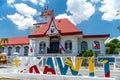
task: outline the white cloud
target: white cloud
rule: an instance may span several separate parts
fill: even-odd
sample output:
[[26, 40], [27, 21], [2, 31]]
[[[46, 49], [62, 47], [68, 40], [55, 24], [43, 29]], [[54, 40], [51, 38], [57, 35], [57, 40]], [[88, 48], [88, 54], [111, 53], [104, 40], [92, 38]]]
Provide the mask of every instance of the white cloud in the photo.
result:
[[103, 13], [102, 18], [103, 20], [110, 21], [118, 19], [120, 19], [120, 15], [116, 16], [117, 12], [117, 10], [120, 10], [120, 4], [119, 0], [103, 0], [102, 2], [102, 6], [98, 9]]
[[[33, 23], [37, 23], [36, 22], [33, 18], [33, 17], [37, 12], [37, 10], [31, 7], [24, 3], [19, 3], [15, 4], [11, 4], [13, 5], [11, 6], [15, 8], [17, 12], [15, 14], [7, 15], [7, 18], [11, 20], [14, 24], [16, 24], [19, 30], [23, 30], [28, 29], [28, 28], [33, 26]], [[9, 2], [9, 3], [14, 3], [14, 1], [12, 2], [13, 1], [11, 0], [11, 2]]]
[[95, 12], [95, 10], [94, 5], [93, 7], [91, 3], [84, 0], [67, 0], [67, 10], [65, 10], [71, 14], [72, 15], [67, 15], [66, 13], [62, 14], [60, 14], [57, 16], [56, 17], [56, 18], [61, 17], [66, 17], [70, 19], [74, 24], [79, 24], [83, 21], [88, 20]]
[[42, 7], [44, 7], [44, 6], [46, 2], [46, 0], [37, 0], [39, 1], [39, 5]]
[[91, 0], [92, 3], [96, 3], [100, 2], [100, 0]]
[[0, 22], [1, 21], [4, 19], [0, 18]]
[[16, 0], [7, 0], [7, 4], [12, 7], [13, 7], [13, 5], [15, 1]]
[[64, 14], [60, 14], [55, 17], [56, 19], [67, 18], [73, 22], [70, 18], [70, 16], [65, 13]]
[[36, 4], [38, 3], [37, 0], [30, 0], [31, 3]]
[[28, 17], [34, 16], [37, 12], [36, 9], [34, 9], [26, 4], [22, 3], [18, 3], [20, 4], [16, 4], [14, 5], [17, 11], [21, 14]]
[[46, 0], [22, 0], [25, 1], [29, 1], [34, 4], [37, 5], [41, 5], [39, 6], [44, 7], [46, 2]]
[[1, 17], [0, 20], [1, 21], [5, 19], [5, 17]]
[[13, 23], [17, 25], [18, 29], [21, 30], [27, 29], [33, 25], [33, 23], [37, 23], [36, 22], [33, 18], [29, 17], [25, 17], [17, 13], [16, 13], [12, 15], [7, 15], [7, 19], [8, 17]]

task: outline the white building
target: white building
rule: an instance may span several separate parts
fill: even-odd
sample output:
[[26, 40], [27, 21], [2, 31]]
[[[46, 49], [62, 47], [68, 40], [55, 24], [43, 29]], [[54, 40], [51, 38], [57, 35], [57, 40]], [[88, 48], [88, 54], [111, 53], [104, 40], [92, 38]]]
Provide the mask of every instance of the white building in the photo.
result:
[[29, 36], [28, 37], [20, 38], [10, 38], [8, 43], [6, 45], [5, 43], [4, 49], [1, 50], [5, 52], [9, 54], [7, 55], [12, 55], [12, 53], [17, 52], [21, 55], [28, 55], [29, 51], [28, 47], [31, 47], [33, 50], [35, 55], [46, 54], [59, 54], [57, 53], [66, 54], [76, 54], [80, 53], [83, 49], [89, 50], [93, 50], [97, 53], [103, 55], [105, 54], [105, 47], [104, 42], [109, 36], [109, 34], [95, 35], [84, 35], [83, 32], [78, 29], [77, 28], [75, 25], [70, 22], [67, 18], [63, 19], [56, 19], [54, 18], [54, 14], [52, 10], [48, 10], [48, 8], [44, 8], [46, 9], [40, 13], [42, 14], [40, 16], [42, 20], [41, 23], [32, 24], [35, 26], [31, 28], [31, 32]]

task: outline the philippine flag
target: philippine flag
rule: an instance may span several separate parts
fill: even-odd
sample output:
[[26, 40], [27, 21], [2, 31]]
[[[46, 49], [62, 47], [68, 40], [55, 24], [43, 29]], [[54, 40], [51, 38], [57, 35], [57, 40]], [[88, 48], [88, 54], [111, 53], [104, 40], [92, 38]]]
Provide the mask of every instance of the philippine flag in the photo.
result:
[[98, 43], [94, 42], [93, 41], [93, 45], [94, 49], [100, 49], [100, 45]]
[[30, 53], [33, 53], [33, 50], [31, 46], [30, 47]]
[[31, 46], [29, 46], [29, 56], [33, 56], [34, 54], [33, 47]]
[[61, 51], [65, 51], [64, 47], [60, 44], [60, 49]]

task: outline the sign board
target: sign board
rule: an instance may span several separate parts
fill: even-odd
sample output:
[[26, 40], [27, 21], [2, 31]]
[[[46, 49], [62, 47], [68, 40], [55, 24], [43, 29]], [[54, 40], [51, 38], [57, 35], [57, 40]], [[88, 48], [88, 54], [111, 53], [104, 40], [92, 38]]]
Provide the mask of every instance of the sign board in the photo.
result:
[[[64, 57], [56, 57], [48, 56], [50, 57], [45, 58], [47, 57], [19, 57], [14, 59], [13, 62], [15, 64], [15, 68], [14, 72], [19, 73], [27, 73], [42, 74], [60, 75], [69, 75], [67, 74], [69, 69], [71, 71], [69, 71], [72, 76], [80, 76], [78, 75], [81, 69], [81, 66], [83, 59], [82, 57], [76, 57], [76, 60], [72, 60], [74, 59], [70, 57], [68, 57], [64, 59], [62, 58]], [[116, 62], [115, 61], [115, 58], [111, 57], [99, 57], [97, 58], [98, 62], [100, 62], [104, 64], [104, 76], [108, 78], [110, 77], [110, 68], [109, 64], [112, 63]], [[94, 73], [95, 75], [94, 70], [95, 66], [94, 65], [94, 57], [89, 57], [88, 59], [89, 75], [90, 77], [94, 77], [95, 76]], [[41, 62], [44, 61], [45, 59], [45, 64], [44, 66], [40, 65]], [[60, 74], [58, 74], [58, 69], [59, 71]], [[40, 67], [42, 66], [42, 70]]]

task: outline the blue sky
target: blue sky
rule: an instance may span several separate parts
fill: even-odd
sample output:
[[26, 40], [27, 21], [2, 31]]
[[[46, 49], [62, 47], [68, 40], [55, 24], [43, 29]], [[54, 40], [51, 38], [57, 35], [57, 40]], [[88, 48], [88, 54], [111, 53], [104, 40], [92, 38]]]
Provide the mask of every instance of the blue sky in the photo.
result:
[[29, 28], [34, 26], [31, 25], [33, 24], [40, 21], [40, 16], [39, 18], [40, 11], [42, 11], [48, 4], [49, 9], [50, 9], [54, 10], [54, 14], [55, 18], [67, 18], [79, 28], [85, 34], [92, 34], [90, 35], [97, 34], [110, 34], [110, 37], [115, 37], [120, 36], [120, 31], [117, 30], [117, 26], [120, 26], [120, 15], [116, 16], [117, 13], [120, 13], [116, 11], [120, 10], [120, 5], [119, 0], [0, 0], [0, 38], [5, 37], [18, 37], [25, 36], [29, 35]]

